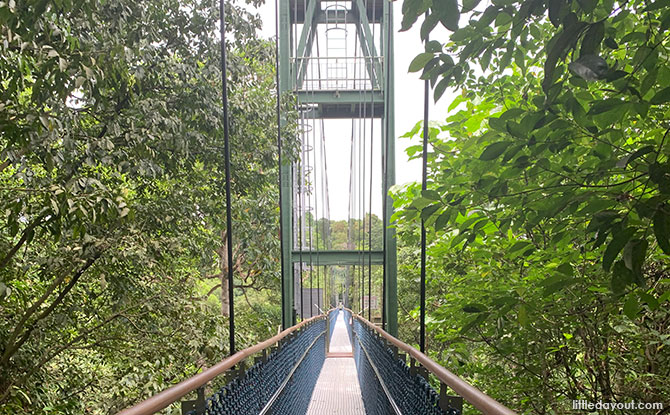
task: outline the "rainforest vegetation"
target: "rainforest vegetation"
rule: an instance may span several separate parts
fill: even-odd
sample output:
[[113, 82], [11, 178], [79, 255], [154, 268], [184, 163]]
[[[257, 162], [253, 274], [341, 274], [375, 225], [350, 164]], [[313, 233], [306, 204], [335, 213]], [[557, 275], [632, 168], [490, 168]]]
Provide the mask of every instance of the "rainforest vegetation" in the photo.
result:
[[[237, 340], [240, 349], [276, 334], [280, 326], [279, 205], [274, 42], [258, 38], [259, 19], [245, 5], [228, 2], [227, 27], [232, 40], [227, 43], [233, 177], [234, 262], [227, 264], [218, 7], [206, 0], [1, 0], [0, 11], [0, 414], [113, 414], [227, 357], [228, 315], [226, 272], [234, 267]], [[405, 66], [430, 83], [434, 100], [447, 99], [446, 90], [457, 93], [446, 114], [430, 114], [427, 191], [417, 183], [392, 188], [398, 244], [400, 338], [418, 344], [418, 245], [422, 218], [428, 229], [427, 351], [434, 359], [521, 414], [569, 414], [572, 400], [662, 402], [670, 409], [670, 79], [670, 5], [664, 0], [403, 0], [401, 31], [417, 26], [426, 49]], [[372, 220], [374, 250], [381, 245], [381, 220], [370, 214], [364, 220], [338, 221], [309, 217], [323, 248], [348, 249], [354, 229], [365, 235]], [[355, 305], [361, 289], [354, 270], [332, 268], [327, 275], [336, 295]], [[293, 99], [288, 93], [281, 104], [286, 120], [282, 134], [285, 160], [295, 159], [297, 130]], [[406, 156], [421, 158], [422, 123], [398, 140], [413, 140]], [[374, 269], [373, 295], [381, 290], [381, 270]]]
[[[0, 2], [0, 213], [0, 413], [111, 414], [192, 375], [227, 355], [227, 284], [221, 284], [230, 265], [238, 276], [238, 342], [242, 348], [275, 334], [280, 322], [278, 282], [277, 165], [276, 127], [265, 122], [276, 115], [274, 56], [274, 43], [256, 38], [260, 21], [240, 5], [230, 5], [227, 26], [234, 40], [228, 43], [230, 117], [233, 146], [235, 223], [243, 224], [235, 234], [235, 264], [226, 264], [220, 52], [217, 8], [209, 1], [18, 1]], [[284, 143], [288, 158], [292, 155], [290, 138]]]
[[[428, 349], [444, 363], [509, 405], [530, 414], [569, 413], [572, 399], [619, 402], [666, 402], [670, 394], [670, 261], [670, 118], [670, 6], [666, 1], [560, 0], [495, 0], [487, 3], [476, 0], [404, 0], [401, 31], [418, 25], [426, 47], [408, 66], [431, 84], [435, 101], [450, 87], [458, 92], [447, 114], [431, 114], [428, 190], [422, 192], [418, 184], [395, 189], [403, 286], [400, 302], [417, 303], [410, 295], [416, 272], [419, 219], [424, 219], [429, 229]], [[419, 142], [407, 152], [411, 158], [422, 156]], [[448, 35], [430, 35], [436, 26], [447, 28]], [[416, 312], [406, 316], [405, 330], [416, 318]], [[406, 137], [420, 135], [420, 123]], [[405, 335], [411, 340], [417, 333], [410, 330]]]

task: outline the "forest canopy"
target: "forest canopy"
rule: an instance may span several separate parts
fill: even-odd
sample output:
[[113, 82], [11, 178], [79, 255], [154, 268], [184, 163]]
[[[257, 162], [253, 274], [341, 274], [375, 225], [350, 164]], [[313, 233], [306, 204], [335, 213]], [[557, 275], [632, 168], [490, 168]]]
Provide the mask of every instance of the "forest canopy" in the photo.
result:
[[[226, 276], [229, 265], [235, 269], [239, 319], [238, 345], [245, 347], [276, 332], [280, 314], [277, 302], [279, 281], [277, 228], [277, 126], [264, 120], [274, 119], [277, 110], [275, 90], [274, 43], [257, 38], [260, 20], [239, 4], [229, 3], [227, 12], [229, 85], [233, 163], [234, 221], [240, 225], [234, 240], [235, 264], [225, 262], [223, 135], [218, 7], [210, 1], [13, 1], [0, 4], [0, 235], [0, 413], [114, 413], [185, 378], [226, 356], [228, 303]], [[292, 156], [291, 138], [285, 142], [288, 157]]]
[[[670, 329], [668, 255], [670, 251], [670, 77], [669, 50], [670, 6], [666, 1], [500, 0], [485, 3], [477, 0], [403, 1], [402, 31], [418, 24], [425, 49], [408, 66], [431, 84], [435, 101], [449, 88], [457, 90], [447, 114], [434, 114], [429, 130], [428, 189], [423, 192], [418, 184], [394, 189], [401, 246], [411, 246], [418, 242], [418, 220], [424, 219], [429, 229], [429, 348], [449, 367], [454, 367], [511, 407], [536, 414], [568, 412], [571, 400], [661, 402], [668, 397]], [[411, 290], [416, 253], [404, 252], [403, 285]], [[430, 36], [437, 25], [447, 28], [448, 36]], [[410, 157], [422, 157], [420, 144], [407, 149]], [[420, 137], [421, 122], [405, 137]], [[406, 296], [400, 300], [414, 306], [417, 300]], [[416, 310], [405, 317], [409, 324], [416, 316]]]

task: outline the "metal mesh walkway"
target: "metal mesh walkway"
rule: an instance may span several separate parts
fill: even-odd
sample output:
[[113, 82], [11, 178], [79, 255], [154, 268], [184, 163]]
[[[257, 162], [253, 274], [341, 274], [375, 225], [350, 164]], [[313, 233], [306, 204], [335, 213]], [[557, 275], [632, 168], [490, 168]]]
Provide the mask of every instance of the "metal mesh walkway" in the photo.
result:
[[330, 353], [340, 356], [345, 356], [349, 353], [349, 357], [327, 357], [318, 378], [306, 415], [365, 415], [364, 405], [361, 396], [361, 392], [354, 360], [351, 356], [352, 348], [344, 319], [344, 313], [340, 312], [333, 329], [330, 344]]

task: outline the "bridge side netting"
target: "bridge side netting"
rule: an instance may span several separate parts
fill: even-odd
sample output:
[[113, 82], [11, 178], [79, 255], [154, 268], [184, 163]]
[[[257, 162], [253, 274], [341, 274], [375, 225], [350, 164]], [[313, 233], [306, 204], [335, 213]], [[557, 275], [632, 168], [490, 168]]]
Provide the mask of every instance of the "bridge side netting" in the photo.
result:
[[382, 386], [382, 381], [400, 413], [404, 415], [458, 415], [459, 411], [454, 409], [444, 410], [439, 407], [439, 396], [423, 377], [417, 374], [411, 374], [410, 369], [405, 362], [397, 357], [391, 348], [387, 346], [385, 340], [371, 329], [354, 318], [353, 329], [354, 339], [354, 356], [356, 363], [363, 400], [367, 415], [387, 415], [396, 413], [391, 402]]
[[255, 364], [242, 376], [232, 381], [208, 398], [205, 413], [209, 415], [258, 415], [265, 408], [272, 397], [277, 394], [291, 372], [295, 370], [266, 413], [274, 415], [298, 415], [306, 413], [317, 380], [325, 359], [325, 341], [326, 319], [320, 319], [298, 330], [276, 350], [269, 354], [265, 360]]
[[334, 309], [330, 311], [328, 319], [329, 321], [329, 337], [330, 335], [329, 342], [333, 343], [332, 342], [332, 338], [337, 320], [341, 311], [340, 309]]
[[352, 344], [352, 348], [354, 343], [353, 341], [351, 321], [352, 315], [350, 311], [346, 309], [342, 309], [343, 316], [344, 318], [345, 324], [349, 338], [350, 344]]

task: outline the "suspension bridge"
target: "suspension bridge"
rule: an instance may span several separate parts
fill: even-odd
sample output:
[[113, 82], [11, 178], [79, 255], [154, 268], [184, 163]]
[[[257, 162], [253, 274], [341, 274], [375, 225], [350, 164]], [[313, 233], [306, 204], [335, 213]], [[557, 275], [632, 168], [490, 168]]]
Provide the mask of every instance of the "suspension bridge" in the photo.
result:
[[[282, 272], [282, 331], [270, 339], [236, 353], [232, 266], [228, 272], [230, 303], [230, 357], [196, 375], [124, 411], [120, 415], [149, 415], [179, 403], [182, 414], [207, 415], [283, 414], [460, 415], [465, 410], [492, 415], [509, 415], [515, 413], [435, 362], [424, 353], [425, 301], [422, 297], [420, 351], [398, 339], [395, 235], [391, 222], [393, 206], [388, 190], [395, 183], [393, 21], [391, 2], [380, 0], [278, 0], [276, 4], [277, 34], [277, 131], [287, 122], [278, 105], [282, 96], [292, 95], [296, 101], [298, 156], [287, 162], [281, 151], [286, 138], [278, 135]], [[327, 146], [345, 147], [348, 141], [348, 165], [329, 165], [340, 174], [349, 172], [347, 249], [334, 249], [325, 220], [330, 220], [330, 200]], [[228, 183], [228, 263], [232, 263], [234, 226], [231, 222], [229, 144], [225, 146]], [[227, 126], [224, 3], [220, 1], [224, 116]], [[381, 226], [373, 230], [373, 200], [380, 200]], [[425, 265], [425, 237], [421, 262]]]

